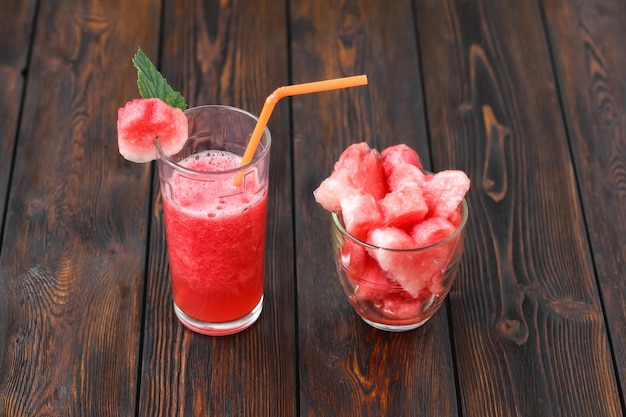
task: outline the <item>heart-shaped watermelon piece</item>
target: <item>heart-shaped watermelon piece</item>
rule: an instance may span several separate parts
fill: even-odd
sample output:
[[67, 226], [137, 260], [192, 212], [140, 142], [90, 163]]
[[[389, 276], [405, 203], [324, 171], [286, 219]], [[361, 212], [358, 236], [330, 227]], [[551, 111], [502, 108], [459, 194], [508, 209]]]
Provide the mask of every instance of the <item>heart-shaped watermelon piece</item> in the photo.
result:
[[172, 107], [160, 99], [156, 98], [130, 100], [124, 107], [118, 109], [118, 119], [117, 123], [119, 152], [124, 158], [130, 161], [140, 163], [148, 162], [156, 159], [156, 144], [157, 138], [165, 155], [174, 155], [182, 149], [188, 137], [188, 123], [186, 115], [181, 109]]

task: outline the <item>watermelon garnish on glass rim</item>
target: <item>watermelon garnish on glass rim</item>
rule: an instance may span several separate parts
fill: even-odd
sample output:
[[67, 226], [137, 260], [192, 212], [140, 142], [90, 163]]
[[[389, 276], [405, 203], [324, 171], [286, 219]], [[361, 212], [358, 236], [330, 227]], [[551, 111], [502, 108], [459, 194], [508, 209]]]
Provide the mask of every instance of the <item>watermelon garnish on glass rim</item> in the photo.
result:
[[156, 159], [156, 144], [157, 138], [161, 147], [166, 155], [173, 155], [180, 151], [186, 142], [188, 135], [188, 123], [184, 111], [187, 107], [184, 99], [180, 93], [172, 89], [165, 79], [141, 49], [139, 48], [132, 61], [138, 72], [138, 88], [142, 98], [132, 100], [118, 110], [118, 119], [117, 123], [119, 152], [126, 159], [132, 162], [143, 163]]

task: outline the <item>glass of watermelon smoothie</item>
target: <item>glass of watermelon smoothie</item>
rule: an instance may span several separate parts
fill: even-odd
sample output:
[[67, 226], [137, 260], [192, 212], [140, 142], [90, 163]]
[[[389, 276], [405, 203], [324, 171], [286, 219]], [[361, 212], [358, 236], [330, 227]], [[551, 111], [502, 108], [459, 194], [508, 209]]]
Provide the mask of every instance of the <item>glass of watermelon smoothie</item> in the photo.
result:
[[[464, 198], [456, 211], [448, 219], [451, 225], [450, 233], [435, 241], [429, 242], [428, 246], [404, 249], [391, 249], [364, 242], [347, 232], [341, 214], [332, 213], [332, 240], [339, 280], [350, 304], [365, 322], [378, 329], [397, 332], [411, 330], [423, 325], [439, 308], [448, 294], [457, 274], [463, 249], [464, 236], [468, 213], [467, 203]], [[423, 222], [424, 234], [440, 233], [441, 227], [436, 221]], [[403, 246], [402, 235], [395, 237], [392, 232], [382, 238], [393, 247]]]
[[174, 308], [177, 317], [186, 327], [198, 333], [210, 335], [224, 335], [236, 333], [252, 325], [260, 316], [263, 304], [264, 266], [266, 235], [266, 222], [271, 134], [267, 127], [251, 163], [240, 167], [239, 163], [257, 121], [255, 116], [237, 108], [216, 105], [191, 108], [185, 112], [189, 123], [189, 137], [183, 149], [177, 155], [167, 157], [157, 143], [158, 167], [162, 197]]

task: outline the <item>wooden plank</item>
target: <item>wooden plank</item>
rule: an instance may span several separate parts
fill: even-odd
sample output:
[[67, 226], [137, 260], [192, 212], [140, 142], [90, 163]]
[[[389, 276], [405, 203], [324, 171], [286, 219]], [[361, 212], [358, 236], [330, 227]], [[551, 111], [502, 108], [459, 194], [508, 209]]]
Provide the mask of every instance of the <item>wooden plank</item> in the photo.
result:
[[[0, 197], [7, 196], [18, 125], [18, 120], [23, 98], [24, 80], [23, 72], [26, 68], [32, 32], [36, 1], [8, 0], [0, 3], [0, 112], [1, 116], [0, 121]], [[0, 231], [1, 233], [5, 210], [5, 198], [0, 198]]]
[[464, 169], [474, 181], [469, 197], [470, 217], [462, 277], [450, 299], [461, 407], [465, 416], [622, 416], [604, 322], [562, 119], [541, 13], [537, 3], [516, 1], [474, 2], [428, 0], [414, 1], [424, 68], [424, 83], [435, 168], [454, 166]]
[[[160, 416], [189, 415], [224, 416], [294, 416], [297, 411], [296, 354], [294, 304], [295, 298], [291, 179], [291, 152], [288, 105], [286, 101], [277, 106], [269, 124], [273, 139], [271, 160], [264, 310], [258, 322], [239, 334], [223, 337], [201, 336], [183, 328], [174, 315], [167, 266], [160, 197], [156, 194], [151, 232], [146, 320], [140, 407], [140, 415]], [[216, 2], [180, 0], [166, 2], [163, 53], [161, 60], [164, 74], [172, 84], [180, 88], [191, 106], [216, 103], [237, 106], [258, 115], [266, 97], [278, 86], [288, 84], [286, 4], [276, 0]]]
[[373, 0], [336, 2], [329, 1], [295, 1], [291, 3], [292, 48], [294, 83], [364, 73], [369, 77], [369, 86], [293, 98], [294, 160], [295, 189], [300, 369], [300, 411], [302, 416], [331, 416], [348, 415], [371, 416], [457, 416], [457, 410], [446, 313], [443, 308], [421, 329], [401, 334], [378, 331], [361, 321], [345, 299], [336, 277], [330, 238], [330, 216], [313, 201], [312, 192], [330, 172], [339, 155], [349, 144], [366, 140], [373, 147], [382, 149], [390, 145], [404, 142], [417, 149], [428, 165], [428, 150], [414, 26], [409, 1], [382, 2]]
[[[36, 1], [29, 1], [14, 0], [0, 3], [0, 114], [4, 115], [0, 119], [0, 233], [4, 230], [5, 211], [9, 191], [10, 179], [18, 127], [20, 110], [23, 101], [24, 79], [23, 73], [26, 69], [35, 15]], [[12, 332], [10, 328], [9, 314], [10, 310], [8, 283], [5, 276], [0, 275], [0, 414], [6, 415], [13, 407], [5, 381], [5, 375], [11, 370], [14, 365], [8, 354], [13, 348], [11, 344]], [[0, 255], [3, 248], [0, 244]]]
[[561, 91], [569, 136], [572, 143], [573, 155], [597, 272], [602, 295], [623, 397], [626, 392], [626, 294], [626, 167], [626, 53], [623, 46], [626, 35], [626, 3], [616, 0], [598, 0], [589, 2], [571, 1], [552, 1], [544, 2], [549, 31], [554, 49], [558, 83]]
[[158, 34], [151, 24], [159, 19], [152, 1], [119, 2], [105, 6], [98, 2], [40, 2], [17, 148], [15, 166], [0, 259], [1, 316], [2, 332], [0, 355], [0, 414], [12, 416], [42, 415], [57, 416], [94, 415], [127, 415], [135, 410], [144, 277], [149, 165], [128, 164], [117, 153], [115, 124], [117, 107], [136, 91], [135, 81], [117, 70], [139, 43], [146, 44]]

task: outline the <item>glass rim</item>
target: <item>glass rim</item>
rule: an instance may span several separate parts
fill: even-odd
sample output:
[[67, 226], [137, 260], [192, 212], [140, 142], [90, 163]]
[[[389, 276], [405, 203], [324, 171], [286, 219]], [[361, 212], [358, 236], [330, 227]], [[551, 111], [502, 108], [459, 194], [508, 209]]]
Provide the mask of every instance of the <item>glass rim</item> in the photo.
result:
[[[251, 162], [245, 165], [230, 169], [221, 171], [204, 171], [187, 168], [172, 160], [172, 157], [165, 154], [157, 137], [156, 144], [157, 160], [161, 161], [177, 171], [193, 177], [198, 176], [226, 176], [236, 174], [240, 172], [245, 171], [259, 163], [269, 153], [271, 145], [271, 133], [266, 125], [259, 146], [261, 150], [259, 155], [254, 157]], [[203, 110], [214, 109], [220, 109], [235, 112], [248, 117], [258, 123], [258, 117], [247, 111], [236, 107], [224, 105], [201, 105], [186, 109], [184, 113], [186, 116], [191, 113], [195, 113]], [[263, 144], [263, 138], [267, 139]], [[236, 155], [240, 157], [243, 155]]]
[[466, 200], [464, 197], [459, 206], [463, 208], [462, 213], [461, 221], [456, 229], [449, 235], [445, 238], [433, 244], [426, 246], [404, 249], [392, 248], [388, 248], [374, 245], [359, 239], [352, 235], [346, 230], [341, 218], [341, 215], [336, 212], [331, 212], [332, 221], [334, 226], [339, 230], [341, 234], [347, 237], [354, 242], [368, 249], [381, 250], [400, 253], [418, 252], [430, 250], [443, 245], [455, 238], [464, 230], [468, 219], [468, 205]]

